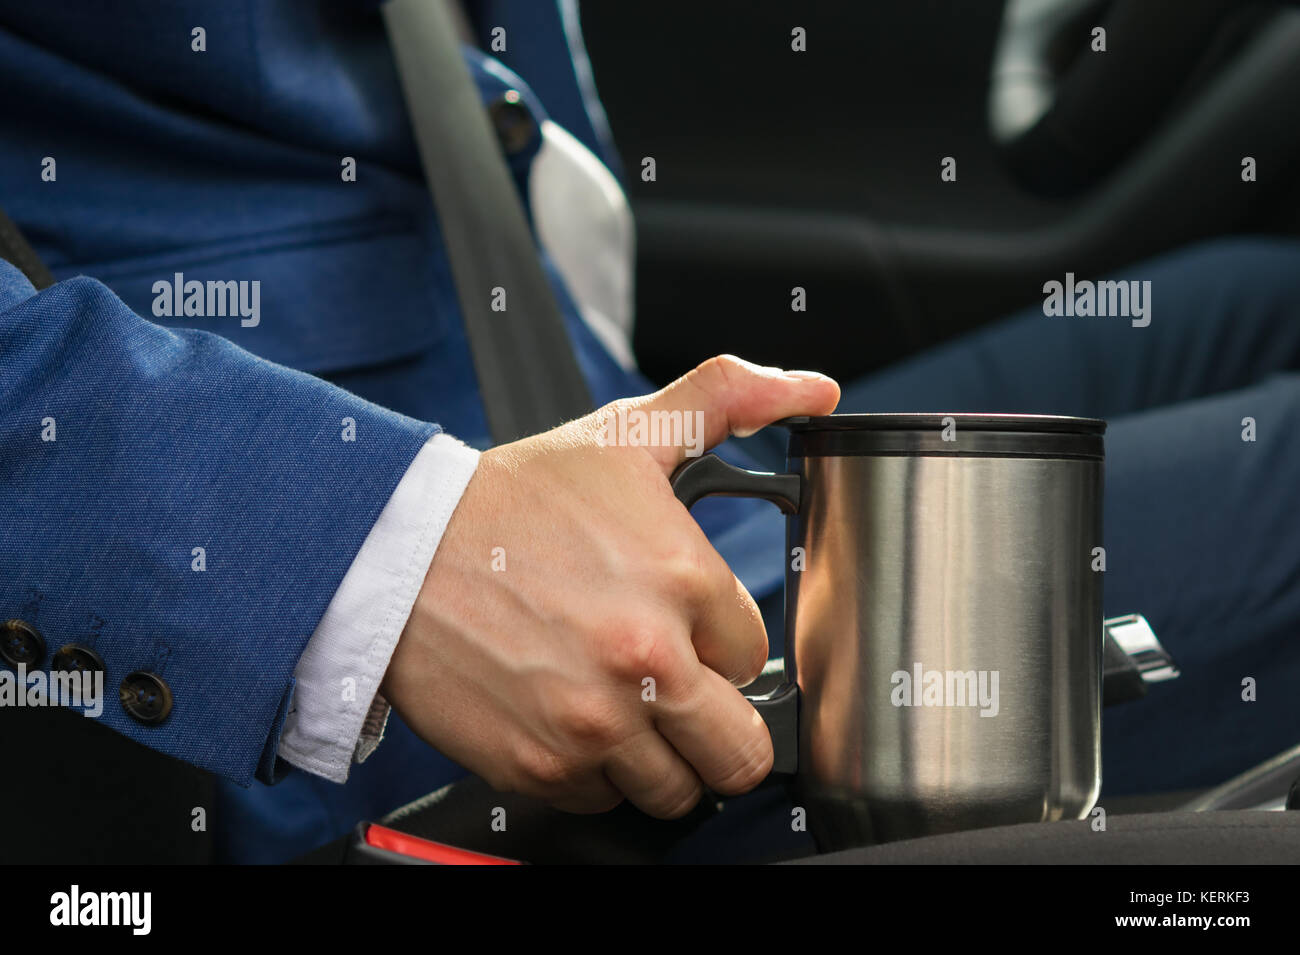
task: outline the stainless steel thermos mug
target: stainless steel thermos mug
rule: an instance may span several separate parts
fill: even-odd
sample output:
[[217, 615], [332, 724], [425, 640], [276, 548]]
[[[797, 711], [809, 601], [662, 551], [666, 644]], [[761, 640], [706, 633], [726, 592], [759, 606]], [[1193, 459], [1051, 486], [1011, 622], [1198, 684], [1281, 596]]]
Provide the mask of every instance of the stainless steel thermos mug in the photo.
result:
[[751, 496], [773, 501], [787, 513], [785, 684], [754, 702], [772, 731], [777, 771], [795, 773], [812, 829], [825, 846], [889, 840], [991, 825], [1085, 817], [1095, 803], [1100, 785], [1100, 725], [1103, 636], [1101, 555], [1104, 421], [1071, 417], [980, 414], [857, 414], [791, 419], [786, 474], [743, 471], [710, 454], [685, 463], [673, 476], [674, 491], [687, 506], [708, 495]]

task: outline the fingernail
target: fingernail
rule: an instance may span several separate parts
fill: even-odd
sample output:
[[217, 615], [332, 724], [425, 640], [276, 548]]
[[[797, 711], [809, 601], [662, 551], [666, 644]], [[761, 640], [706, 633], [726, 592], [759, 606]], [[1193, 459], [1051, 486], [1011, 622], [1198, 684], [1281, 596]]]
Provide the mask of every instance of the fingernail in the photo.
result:
[[783, 373], [785, 377], [798, 380], [803, 380], [826, 379], [826, 376], [818, 372], [802, 370], [787, 370]]

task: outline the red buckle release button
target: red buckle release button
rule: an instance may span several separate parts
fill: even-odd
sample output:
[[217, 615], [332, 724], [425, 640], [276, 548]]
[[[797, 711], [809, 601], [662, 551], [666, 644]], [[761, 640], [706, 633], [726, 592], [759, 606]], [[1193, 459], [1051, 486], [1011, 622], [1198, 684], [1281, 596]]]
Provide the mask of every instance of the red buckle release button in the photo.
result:
[[423, 839], [371, 823], [366, 830], [365, 841], [370, 846], [442, 865], [522, 865], [519, 861], [475, 852]]

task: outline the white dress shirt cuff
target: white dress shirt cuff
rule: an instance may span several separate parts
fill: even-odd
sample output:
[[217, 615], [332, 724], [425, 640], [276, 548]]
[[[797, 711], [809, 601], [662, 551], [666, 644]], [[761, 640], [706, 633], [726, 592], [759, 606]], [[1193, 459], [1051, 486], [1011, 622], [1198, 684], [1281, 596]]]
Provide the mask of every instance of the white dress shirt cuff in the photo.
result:
[[279, 742], [278, 754], [292, 765], [338, 783], [346, 782], [352, 763], [363, 761], [379, 745], [390, 708], [377, 691], [415, 602], [442, 535], [478, 463], [480, 452], [441, 432], [430, 439], [417, 454], [362, 545], [313, 634], [295, 670], [296, 690]]

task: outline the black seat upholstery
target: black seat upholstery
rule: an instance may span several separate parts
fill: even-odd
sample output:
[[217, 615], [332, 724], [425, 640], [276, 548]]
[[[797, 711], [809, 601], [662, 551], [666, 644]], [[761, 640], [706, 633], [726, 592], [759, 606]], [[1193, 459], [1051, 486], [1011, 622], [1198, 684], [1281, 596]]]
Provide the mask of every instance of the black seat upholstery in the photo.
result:
[[[651, 819], [626, 804], [609, 813], [590, 817], [565, 814], [525, 797], [495, 793], [481, 780], [470, 776], [376, 822], [411, 835], [472, 850], [534, 863], [753, 863], [786, 861], [801, 864], [1280, 864], [1300, 862], [1300, 812], [1244, 810], [1203, 812], [1175, 811], [1126, 814], [1111, 811], [1104, 831], [1094, 831], [1089, 820], [997, 827], [820, 854], [808, 834], [791, 832], [791, 799], [783, 786], [770, 783], [749, 795], [718, 804], [703, 804], [684, 819], [668, 822]], [[343, 861], [345, 847], [341, 841], [300, 861], [322, 863]], [[495, 808], [505, 811], [505, 831], [490, 826]]]
[[1138, 864], [1300, 864], [1300, 812], [1239, 811], [1177, 812], [1109, 816], [1106, 831], [1094, 831], [1087, 821], [1006, 826], [905, 841], [794, 860], [795, 864], [1063, 864], [1129, 865]]

